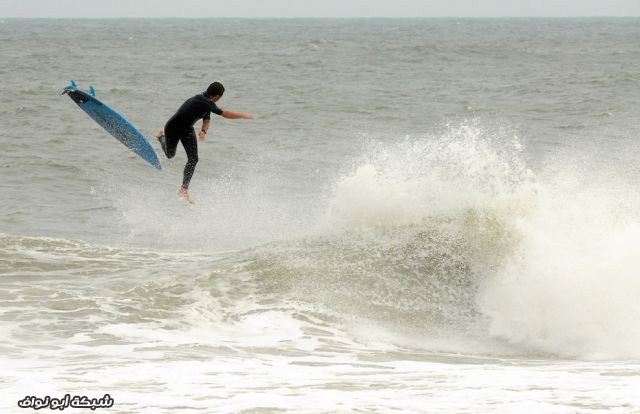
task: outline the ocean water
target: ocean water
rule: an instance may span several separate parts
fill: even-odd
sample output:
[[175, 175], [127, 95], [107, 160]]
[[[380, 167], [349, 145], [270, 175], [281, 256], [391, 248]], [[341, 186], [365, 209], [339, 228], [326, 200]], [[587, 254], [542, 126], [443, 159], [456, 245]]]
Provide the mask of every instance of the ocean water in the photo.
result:
[[[640, 413], [640, 143], [640, 19], [173, 20], [4, 20], [0, 24], [0, 412], [29, 412], [16, 404], [26, 396], [111, 395], [115, 405], [97, 411], [113, 413], [496, 413]], [[229, 121], [215, 116], [190, 188], [196, 203], [191, 209], [176, 197], [186, 156], [182, 149], [157, 172], [104, 132], [59, 91], [72, 79], [96, 87], [98, 96], [124, 114], [151, 137], [184, 101], [218, 79], [227, 89], [219, 107], [254, 113], [254, 121]]]

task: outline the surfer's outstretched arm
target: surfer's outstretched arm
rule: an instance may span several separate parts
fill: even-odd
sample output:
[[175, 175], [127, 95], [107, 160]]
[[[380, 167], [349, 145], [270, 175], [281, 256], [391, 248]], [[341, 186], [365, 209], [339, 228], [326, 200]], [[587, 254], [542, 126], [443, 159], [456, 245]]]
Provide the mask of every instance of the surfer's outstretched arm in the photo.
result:
[[252, 114], [248, 113], [241, 112], [237, 112], [225, 109], [222, 114], [223, 117], [229, 119], [252, 119], [254, 118]]

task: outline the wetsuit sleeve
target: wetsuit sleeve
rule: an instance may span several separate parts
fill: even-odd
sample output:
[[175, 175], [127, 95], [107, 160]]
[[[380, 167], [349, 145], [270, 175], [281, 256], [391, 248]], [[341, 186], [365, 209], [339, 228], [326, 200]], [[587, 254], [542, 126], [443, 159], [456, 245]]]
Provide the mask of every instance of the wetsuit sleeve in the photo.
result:
[[[223, 112], [215, 103], [211, 102], [209, 106], [210, 106], [210, 112], [212, 112], [216, 114], [217, 115], [222, 116]], [[208, 118], [209, 117], [205, 118], [208, 119]]]

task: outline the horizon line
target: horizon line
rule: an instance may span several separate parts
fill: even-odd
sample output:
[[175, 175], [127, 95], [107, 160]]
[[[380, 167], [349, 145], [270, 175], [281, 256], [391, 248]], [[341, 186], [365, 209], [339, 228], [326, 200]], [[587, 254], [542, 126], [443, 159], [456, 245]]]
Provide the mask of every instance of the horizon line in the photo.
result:
[[534, 15], [477, 16], [369, 16], [261, 16], [209, 16], [205, 17], [201, 16], [104, 16], [101, 17], [91, 16], [56, 17], [34, 16], [0, 16], [2, 20], [7, 19], [24, 20], [28, 19], [51, 20], [71, 20], [75, 19], [86, 20], [104, 20], [127, 19], [165, 19], [188, 20], [226, 19], [249, 20], [288, 20], [305, 19], [328, 20], [367, 19], [400, 19], [404, 20], [417, 19], [525, 19], [529, 18], [534, 19], [571, 19], [582, 18], [586, 19], [609, 18], [639, 18], [640, 14], [636, 15], [568, 15], [556, 16]]

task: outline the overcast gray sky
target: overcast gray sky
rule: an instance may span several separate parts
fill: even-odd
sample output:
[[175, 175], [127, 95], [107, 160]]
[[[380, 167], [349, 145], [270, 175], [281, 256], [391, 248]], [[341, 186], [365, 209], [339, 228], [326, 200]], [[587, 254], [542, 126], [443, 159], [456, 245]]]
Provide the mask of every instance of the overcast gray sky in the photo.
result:
[[640, 0], [0, 0], [0, 17], [7, 17], [446, 17], [541, 16], [561, 17], [566, 16], [640, 16]]

